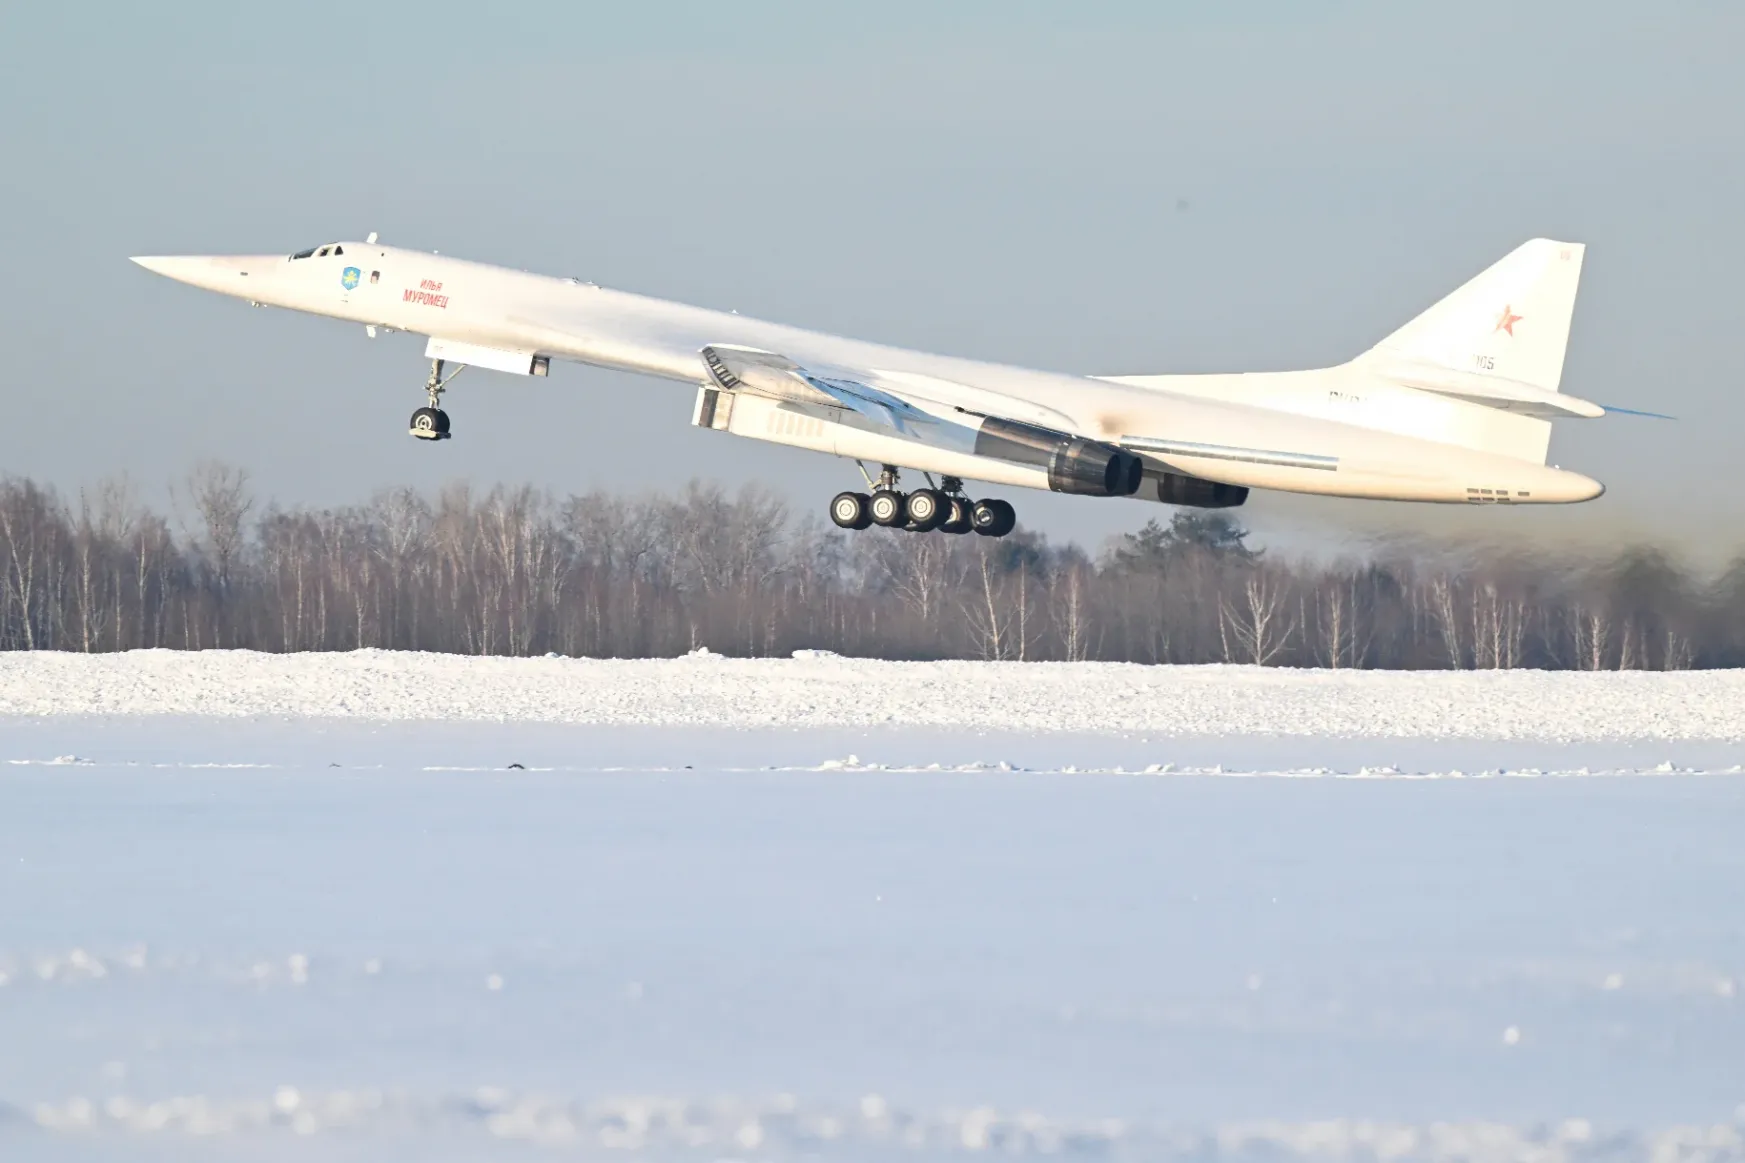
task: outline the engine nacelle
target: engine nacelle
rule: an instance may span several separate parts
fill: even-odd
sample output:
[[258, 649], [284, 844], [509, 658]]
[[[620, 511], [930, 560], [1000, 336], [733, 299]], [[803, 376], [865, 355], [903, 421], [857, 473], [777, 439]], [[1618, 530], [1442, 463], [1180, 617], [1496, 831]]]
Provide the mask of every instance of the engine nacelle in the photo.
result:
[[1157, 500], [1166, 504], [1204, 508], [1223, 508], [1240, 506], [1246, 501], [1249, 491], [1247, 487], [1227, 484], [1174, 473], [1163, 473], [1157, 479]]
[[1142, 482], [1143, 462], [1136, 455], [1110, 445], [1050, 429], [993, 417], [984, 419], [976, 435], [974, 455], [1044, 468], [1051, 491], [1083, 495], [1130, 496], [1137, 492]]

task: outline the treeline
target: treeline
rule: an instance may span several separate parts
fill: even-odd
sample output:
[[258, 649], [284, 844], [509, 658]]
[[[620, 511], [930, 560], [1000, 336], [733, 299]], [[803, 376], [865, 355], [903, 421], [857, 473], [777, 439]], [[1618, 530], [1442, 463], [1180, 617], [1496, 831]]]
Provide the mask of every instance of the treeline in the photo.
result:
[[1235, 662], [1319, 667], [1665, 669], [1745, 665], [1745, 561], [1707, 584], [1647, 548], [1595, 563], [1469, 551], [1440, 562], [1422, 553], [1334, 562], [1293, 561], [1252, 549], [1230, 513], [1176, 510], [1094, 555], [1022, 530], [1004, 539], [869, 530], [847, 535], [756, 487], [731, 494], [695, 482], [676, 495], [587, 494], [558, 498], [529, 488], [390, 490], [357, 507], [317, 510], [261, 505], [240, 469], [207, 463], [176, 488], [168, 515], [141, 505], [124, 483], [110, 483], [70, 500], [26, 480], [0, 483], [0, 646], [10, 649], [244, 648], [280, 652], [374, 647], [490, 655], [669, 656], [702, 647], [730, 655], [782, 655], [803, 647], [885, 658], [1092, 659], [1160, 663]]

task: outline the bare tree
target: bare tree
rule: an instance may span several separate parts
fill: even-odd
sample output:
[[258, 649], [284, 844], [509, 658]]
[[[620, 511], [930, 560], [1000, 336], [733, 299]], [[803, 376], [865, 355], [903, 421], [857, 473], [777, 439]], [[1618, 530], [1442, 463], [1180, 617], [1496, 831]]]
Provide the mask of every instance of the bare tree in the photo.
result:
[[1577, 669], [1596, 671], [1606, 669], [1612, 635], [1612, 624], [1608, 612], [1597, 605], [1579, 602], [1567, 608], [1567, 616]]
[[1006, 599], [1006, 585], [996, 568], [992, 548], [985, 543], [977, 546], [971, 584], [964, 589], [961, 600], [962, 614], [976, 644], [980, 657], [989, 660], [1003, 660], [1016, 656], [1018, 632], [1014, 612]]
[[233, 569], [244, 545], [246, 516], [255, 504], [248, 486], [247, 470], [210, 459], [197, 465], [186, 481], [188, 497], [202, 524], [203, 543], [210, 555], [220, 589], [229, 587]]
[[694, 485], [674, 495], [589, 493], [559, 500], [527, 488], [449, 486], [432, 498], [396, 489], [355, 508], [257, 508], [242, 471], [208, 463], [173, 493], [175, 524], [138, 503], [124, 480], [77, 494], [71, 505], [28, 481], [0, 481], [0, 647], [91, 651], [159, 646], [310, 650], [376, 646], [478, 653], [671, 654], [699, 645], [755, 656], [809, 646], [895, 658], [1112, 659], [1146, 662], [1244, 661], [1279, 666], [1680, 668], [1745, 664], [1745, 561], [1710, 580], [1635, 546], [1595, 561], [1541, 554], [1521, 560], [1478, 546], [1397, 550], [1333, 564], [1262, 557], [1228, 515], [1184, 514], [1120, 538], [1099, 561], [1023, 529], [1001, 540], [823, 529], [816, 517], [794, 518], [767, 492]]
[[1051, 589], [1052, 607], [1061, 637], [1062, 652], [1067, 661], [1082, 661], [1090, 656], [1090, 609], [1087, 595], [1089, 566], [1081, 562], [1072, 562], [1056, 574], [1056, 583]]
[[1450, 668], [1463, 670], [1467, 665], [1467, 659], [1460, 636], [1461, 624], [1458, 616], [1456, 590], [1458, 579], [1447, 574], [1438, 574], [1429, 578], [1424, 587], [1425, 605], [1437, 629]]
[[1494, 581], [1486, 581], [1468, 586], [1473, 665], [1477, 668], [1511, 669], [1520, 666], [1525, 628], [1522, 603], [1503, 595]]
[[1223, 641], [1225, 661], [1238, 661], [1261, 665], [1271, 665], [1285, 649], [1296, 629], [1296, 622], [1290, 617], [1285, 584], [1276, 571], [1269, 567], [1253, 567], [1242, 580], [1236, 599], [1230, 600], [1220, 599], [1219, 626]]
[[1322, 579], [1317, 589], [1314, 611], [1319, 623], [1318, 660], [1329, 669], [1363, 666], [1367, 651], [1367, 642], [1373, 627], [1366, 623], [1361, 623], [1356, 578], [1335, 572]]
[[6, 621], [25, 649], [55, 648], [54, 629], [63, 620], [53, 602], [62, 568], [58, 558], [67, 527], [52, 497], [29, 482], [8, 486], [0, 497], [0, 535], [6, 540]]

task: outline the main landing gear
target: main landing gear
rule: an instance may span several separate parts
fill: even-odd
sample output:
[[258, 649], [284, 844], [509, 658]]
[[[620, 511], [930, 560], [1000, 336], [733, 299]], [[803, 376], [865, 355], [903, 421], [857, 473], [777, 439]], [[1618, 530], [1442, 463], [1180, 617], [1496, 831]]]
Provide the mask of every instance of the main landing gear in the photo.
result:
[[426, 385], [429, 401], [428, 406], [417, 409], [412, 415], [409, 430], [411, 436], [425, 440], [437, 441], [451, 438], [449, 415], [440, 406], [441, 397], [450, 382], [465, 369], [466, 365], [460, 365], [444, 377], [444, 360], [435, 359]]
[[921, 489], [906, 494], [898, 489], [898, 469], [887, 464], [876, 481], [868, 479], [871, 494], [848, 491], [839, 494], [830, 502], [831, 521], [842, 529], [859, 530], [875, 525], [914, 532], [938, 531], [953, 534], [975, 533], [992, 537], [1004, 537], [1016, 527], [1015, 511], [1009, 503], [996, 499], [972, 501], [964, 493], [960, 478], [942, 477], [941, 487]]

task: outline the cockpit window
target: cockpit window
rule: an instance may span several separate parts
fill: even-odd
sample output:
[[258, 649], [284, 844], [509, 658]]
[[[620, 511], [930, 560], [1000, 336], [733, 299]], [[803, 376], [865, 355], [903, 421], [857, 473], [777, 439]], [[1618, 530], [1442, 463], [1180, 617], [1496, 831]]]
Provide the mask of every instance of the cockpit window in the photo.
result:
[[339, 245], [335, 245], [331, 253], [335, 256], [341, 256], [344, 254], [343, 247]]
[[291, 255], [289, 259], [294, 260], [305, 259], [313, 256], [315, 252], [315, 248], [310, 248]]
[[317, 257], [328, 257], [333, 248], [330, 245], [321, 247], [318, 252]]

